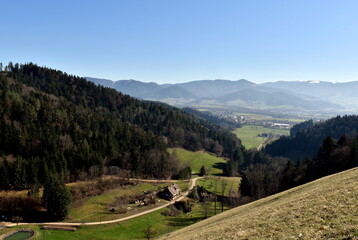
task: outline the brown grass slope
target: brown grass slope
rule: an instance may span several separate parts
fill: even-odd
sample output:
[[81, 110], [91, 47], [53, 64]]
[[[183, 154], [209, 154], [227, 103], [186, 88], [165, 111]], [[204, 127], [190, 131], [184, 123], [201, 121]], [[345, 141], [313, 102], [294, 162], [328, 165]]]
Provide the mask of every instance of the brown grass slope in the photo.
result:
[[162, 239], [251, 239], [358, 239], [358, 168], [354, 168], [337, 174], [325, 177], [315, 181], [289, 190], [233, 209], [159, 238]]

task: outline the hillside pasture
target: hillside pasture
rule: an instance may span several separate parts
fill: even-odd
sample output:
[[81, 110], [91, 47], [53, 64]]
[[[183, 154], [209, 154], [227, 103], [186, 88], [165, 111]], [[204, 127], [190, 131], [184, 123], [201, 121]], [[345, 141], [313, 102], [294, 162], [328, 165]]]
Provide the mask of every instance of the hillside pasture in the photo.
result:
[[165, 235], [161, 239], [193, 240], [198, 239], [268, 239], [357, 239], [358, 235], [358, 210], [357, 206], [358, 192], [358, 168], [354, 168], [340, 173], [325, 177], [303, 185], [230, 210], [170, 234]]
[[224, 177], [208, 176], [197, 180], [197, 185], [203, 187], [207, 190], [213, 193], [220, 195], [222, 194], [223, 187], [224, 185], [224, 196], [229, 196], [230, 191], [238, 192], [241, 180], [241, 178], [237, 177]]
[[[170, 184], [171, 183], [143, 183], [145, 182], [135, 185], [131, 185], [125, 186], [109, 191], [97, 196], [87, 198], [82, 200], [78, 203], [73, 204], [68, 217], [66, 221], [77, 222], [86, 222], [103, 221], [116, 219], [122, 217], [126, 217], [145, 210], [162, 205], [167, 201], [158, 199], [159, 201], [152, 205], [138, 207], [135, 204], [123, 203], [123, 207], [126, 208], [131, 207], [132, 210], [128, 211], [127, 213], [119, 214], [115, 212], [110, 212], [109, 210], [112, 203], [116, 202], [116, 199], [120, 198], [127, 199], [133, 198], [137, 196], [143, 195], [144, 191], [152, 191], [157, 190]], [[188, 182], [182, 182], [176, 182], [183, 191], [188, 187]]]
[[168, 149], [168, 150], [170, 154], [171, 154], [175, 153], [182, 164], [187, 164], [191, 167], [193, 174], [199, 174], [200, 170], [200, 168], [204, 165], [207, 170], [208, 170], [208, 174], [215, 175], [222, 175], [226, 162], [226, 160], [209, 153], [205, 152], [194, 152], [178, 148], [172, 148]]

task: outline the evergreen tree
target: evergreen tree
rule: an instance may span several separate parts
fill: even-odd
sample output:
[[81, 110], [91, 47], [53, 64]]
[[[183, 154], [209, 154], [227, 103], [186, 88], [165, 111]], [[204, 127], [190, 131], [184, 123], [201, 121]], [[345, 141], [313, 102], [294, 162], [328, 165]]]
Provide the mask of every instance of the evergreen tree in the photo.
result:
[[199, 175], [201, 176], [205, 176], [207, 173], [207, 171], [204, 165], [202, 165], [201, 169], [200, 167], [200, 171]]
[[56, 176], [51, 176], [48, 182], [44, 186], [43, 201], [49, 215], [49, 216], [55, 220], [62, 220], [68, 215], [71, 202], [71, 194], [67, 186]]
[[3, 161], [0, 165], [0, 189], [6, 190], [10, 189], [10, 182], [9, 165], [7, 160], [5, 156], [3, 160]]
[[192, 170], [190, 167], [186, 167], [182, 169], [181, 169], [178, 174], [178, 179], [189, 179], [191, 178], [191, 174]]

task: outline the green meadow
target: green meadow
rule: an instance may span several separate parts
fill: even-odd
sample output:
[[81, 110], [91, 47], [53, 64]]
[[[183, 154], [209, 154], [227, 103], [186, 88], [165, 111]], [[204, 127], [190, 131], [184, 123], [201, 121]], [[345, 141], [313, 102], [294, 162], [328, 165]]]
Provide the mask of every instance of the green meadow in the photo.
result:
[[261, 144], [265, 143], [265, 138], [261, 137], [258, 137], [259, 134], [265, 133], [269, 133], [283, 135], [289, 135], [289, 130], [281, 129], [274, 129], [261, 126], [257, 125], [245, 125], [233, 131], [237, 136], [237, 137], [241, 139], [242, 143], [247, 149], [256, 148], [260, 146]]
[[224, 188], [224, 196], [229, 196], [229, 192], [231, 191], [238, 192], [241, 180], [241, 178], [237, 177], [224, 177], [208, 176], [197, 180], [197, 185], [203, 187], [207, 190], [213, 193], [220, 195], [222, 194], [223, 186]]
[[[157, 232], [156, 237], [160, 236], [173, 231], [177, 230], [195, 223], [204, 219], [205, 214], [201, 204], [197, 203], [192, 209], [191, 213], [185, 214], [183, 213], [175, 217], [167, 217], [160, 214], [166, 209], [162, 209], [136, 218], [117, 223], [91, 226], [80, 226], [75, 232], [54, 230], [43, 230], [38, 226], [33, 225], [25, 226], [20, 226], [9, 229], [4, 229], [0, 230], [0, 236], [18, 229], [30, 229], [35, 230], [34, 240], [48, 239], [55, 240], [80, 240], [84, 239], [89, 240], [115, 240], [144, 239], [144, 235], [143, 231], [149, 226], [152, 226]], [[214, 206], [212, 202], [208, 216], [214, 216]], [[229, 210], [226, 205], [223, 210]]]
[[175, 152], [177, 156], [182, 163], [187, 163], [192, 168], [193, 174], [199, 174], [200, 170], [200, 168], [204, 165], [206, 169], [207, 169], [209, 174], [214, 175], [222, 175], [223, 173], [223, 168], [226, 164], [226, 160], [222, 158], [218, 157], [215, 156], [215, 155], [204, 152], [194, 152], [178, 148], [172, 148], [168, 150], [171, 155]]

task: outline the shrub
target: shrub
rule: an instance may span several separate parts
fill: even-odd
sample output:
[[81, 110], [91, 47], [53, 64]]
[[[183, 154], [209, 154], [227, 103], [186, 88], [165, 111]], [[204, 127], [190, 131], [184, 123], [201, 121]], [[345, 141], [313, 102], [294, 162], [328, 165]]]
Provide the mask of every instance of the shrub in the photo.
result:
[[169, 205], [165, 211], [161, 213], [161, 215], [166, 216], [172, 217], [176, 217], [176, 216], [180, 215], [181, 212], [174, 206], [173, 205]]
[[185, 213], [191, 212], [192, 208], [192, 207], [194, 204], [193, 200], [189, 199], [185, 199], [187, 200], [183, 200], [181, 201], [175, 202], [174, 206], [179, 210]]

